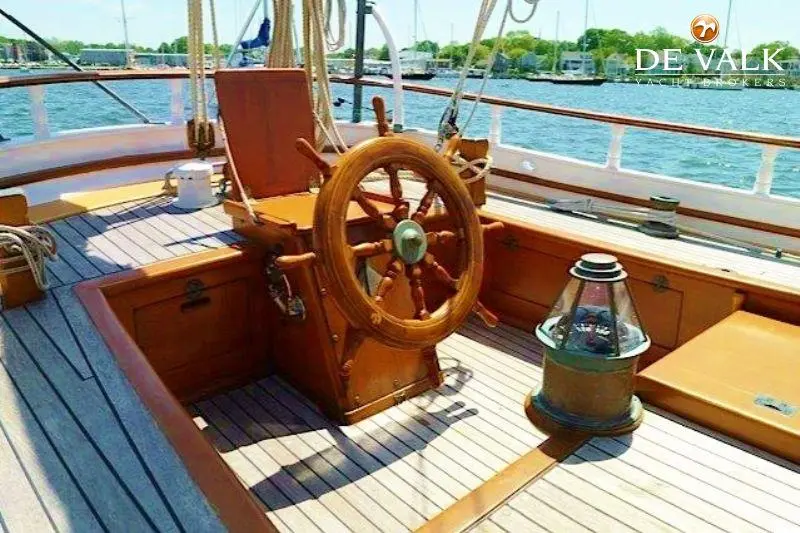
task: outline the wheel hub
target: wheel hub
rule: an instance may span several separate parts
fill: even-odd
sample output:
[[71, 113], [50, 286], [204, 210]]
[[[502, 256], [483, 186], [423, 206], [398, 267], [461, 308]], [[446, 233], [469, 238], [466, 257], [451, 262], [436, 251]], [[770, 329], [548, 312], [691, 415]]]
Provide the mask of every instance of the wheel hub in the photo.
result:
[[393, 242], [395, 255], [406, 264], [410, 265], [419, 262], [424, 256], [427, 250], [427, 239], [424, 230], [421, 225], [414, 221], [406, 218], [398, 223], [393, 232]]

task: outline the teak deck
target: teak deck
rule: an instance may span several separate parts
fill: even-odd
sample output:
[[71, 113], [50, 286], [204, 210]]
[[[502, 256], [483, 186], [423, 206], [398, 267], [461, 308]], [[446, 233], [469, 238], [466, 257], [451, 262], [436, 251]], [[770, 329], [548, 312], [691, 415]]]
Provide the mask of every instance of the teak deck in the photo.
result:
[[[227, 245], [238, 240], [220, 207], [193, 213], [175, 211], [164, 198], [133, 202], [50, 223], [57, 237], [61, 259], [47, 268], [54, 282], [47, 299], [0, 315], [0, 531], [112, 531], [220, 531], [224, 528], [116, 364], [71, 288], [77, 282], [160, 260]], [[333, 426], [287, 384], [274, 377], [192, 405], [193, 417], [248, 488], [263, 502], [272, 521], [283, 531], [400, 531], [418, 528], [544, 440], [522, 413], [522, 398], [540, 379], [538, 347], [529, 334], [506, 326], [489, 331], [471, 321], [439, 346], [446, 386], [349, 427]], [[594, 438], [474, 527], [479, 531], [668, 531], [800, 531], [800, 468], [662, 412], [649, 410], [642, 427], [632, 437]], [[758, 275], [799, 292], [800, 280], [795, 267], [683, 242], [667, 246], [635, 232], [528, 208], [526, 202], [490, 197], [487, 209], [569, 232], [586, 234], [676, 259]]]

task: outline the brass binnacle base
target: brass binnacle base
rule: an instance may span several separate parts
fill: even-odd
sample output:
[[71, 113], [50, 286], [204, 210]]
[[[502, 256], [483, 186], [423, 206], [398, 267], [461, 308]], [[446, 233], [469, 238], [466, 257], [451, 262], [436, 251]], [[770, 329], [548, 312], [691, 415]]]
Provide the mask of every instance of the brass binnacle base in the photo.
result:
[[638, 398], [634, 396], [629, 411], [620, 417], [607, 421], [598, 421], [586, 419], [581, 419], [559, 411], [550, 406], [540, 393], [533, 391], [526, 396], [524, 407], [526, 415], [537, 428], [551, 435], [567, 431], [580, 433], [588, 435], [611, 436], [629, 433], [638, 428], [642, 423], [644, 411]]

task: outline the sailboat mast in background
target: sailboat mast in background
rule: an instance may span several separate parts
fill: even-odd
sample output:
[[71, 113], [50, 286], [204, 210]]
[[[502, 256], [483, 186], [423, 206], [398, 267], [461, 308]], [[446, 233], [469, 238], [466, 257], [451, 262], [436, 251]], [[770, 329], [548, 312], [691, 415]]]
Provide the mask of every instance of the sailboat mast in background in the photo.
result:
[[731, 15], [732, 7], [733, 0], [729, 0], [728, 10], [726, 20], [725, 29], [725, 33], [723, 45], [723, 49], [727, 48], [729, 32]]
[[585, 57], [587, 50], [588, 40], [586, 36], [588, 29], [588, 22], [589, 4], [588, 0], [586, 0], [585, 3], [584, 29], [583, 38], [583, 42], [582, 51], [583, 55], [581, 58], [581, 70], [583, 75], [586, 75], [586, 62]]
[[126, 12], [125, 5], [125, 0], [120, 0], [121, 4], [122, 16], [122, 20], [124, 36], [125, 53], [126, 61], [126, 68], [133, 68], [132, 59], [132, 53], [130, 49], [128, 29]]
[[556, 22], [555, 36], [554, 49], [554, 55], [552, 71], [554, 75], [557, 71], [557, 66], [559, 59], [560, 54], [559, 53], [559, 35], [560, 11], [557, 11]]
[[414, 41], [413, 50], [414, 50], [413, 55], [415, 61], [417, 57], [418, 35], [418, 0], [414, 0], [414, 6], [413, 29], [413, 43]]

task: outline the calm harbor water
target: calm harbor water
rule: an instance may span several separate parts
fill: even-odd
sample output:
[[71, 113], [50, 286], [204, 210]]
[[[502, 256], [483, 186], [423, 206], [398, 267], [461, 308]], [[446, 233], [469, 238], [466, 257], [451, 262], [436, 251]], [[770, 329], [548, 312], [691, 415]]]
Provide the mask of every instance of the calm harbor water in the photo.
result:
[[[800, 91], [746, 89], [742, 91], [694, 90], [670, 87], [607, 83], [599, 87], [561, 86], [517, 80], [489, 80], [486, 94], [570, 107], [730, 129], [800, 136]], [[738, 142], [628, 128], [623, 141], [623, 167], [746, 189], [752, 188], [760, 163], [761, 147]], [[502, 121], [504, 142], [600, 163], [605, 161], [610, 138], [610, 126], [584, 120], [506, 109]], [[46, 101], [51, 131], [136, 123], [136, 119], [93, 85], [81, 83], [46, 87]], [[154, 120], [168, 121], [170, 95], [167, 81], [138, 81], [134, 82], [113, 82], [109, 85]], [[13, 138], [32, 134], [27, 89], [0, 89], [0, 134]], [[435, 129], [447, 100], [440, 97], [405, 93], [406, 126]], [[800, 150], [779, 151], [775, 167], [774, 193], [800, 198]], [[474, 136], [486, 136], [489, 126], [489, 107], [480, 105], [467, 133]], [[352, 87], [334, 84], [334, 95], [347, 101], [336, 109], [337, 118], [349, 119], [351, 113]], [[388, 108], [393, 104], [389, 90], [365, 88], [365, 102], [377, 93], [385, 97]], [[451, 89], [456, 79], [433, 79], [430, 84]], [[468, 80], [468, 90], [476, 91], [481, 80]], [[471, 103], [464, 103], [460, 123], [466, 118]], [[0, 71], [0, 75], [18, 75], [13, 71]], [[372, 118], [368, 108], [364, 113], [365, 118]]]

